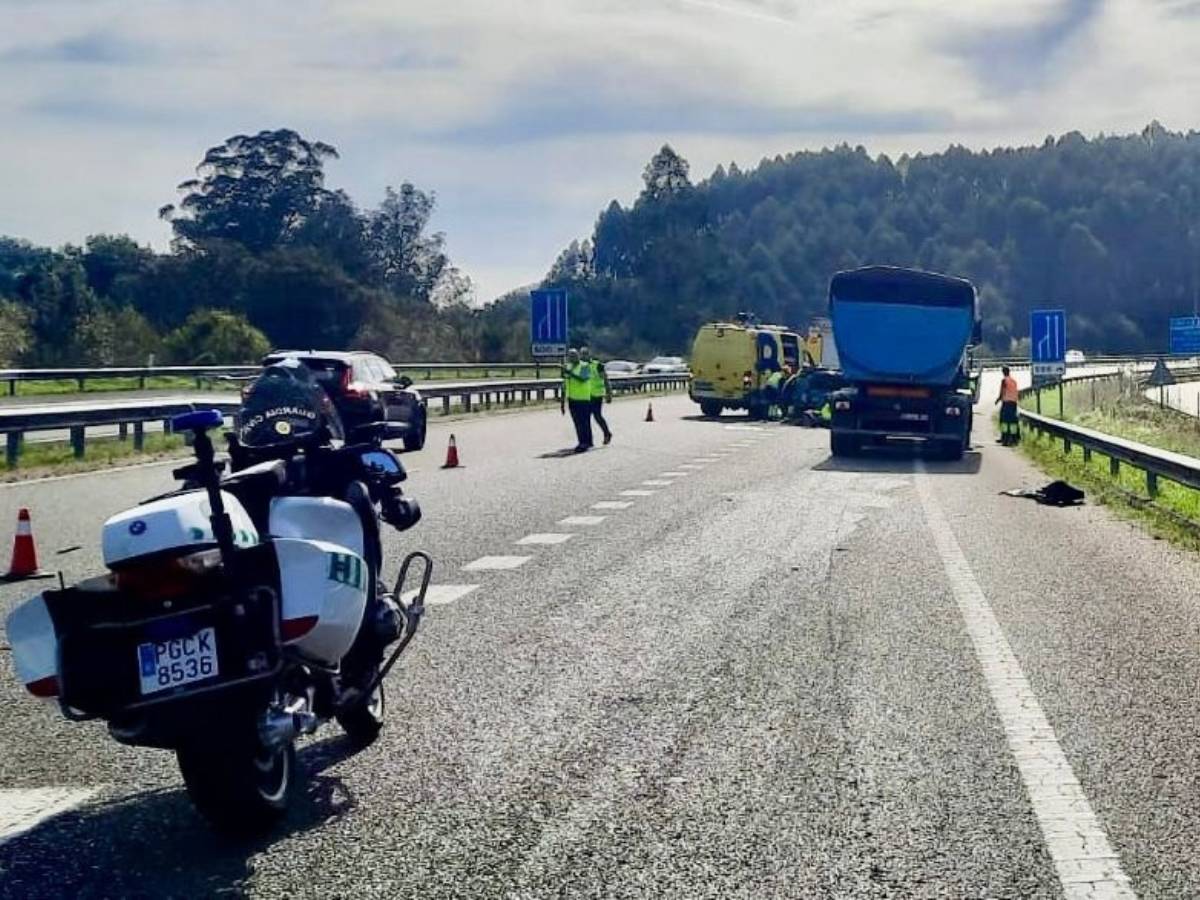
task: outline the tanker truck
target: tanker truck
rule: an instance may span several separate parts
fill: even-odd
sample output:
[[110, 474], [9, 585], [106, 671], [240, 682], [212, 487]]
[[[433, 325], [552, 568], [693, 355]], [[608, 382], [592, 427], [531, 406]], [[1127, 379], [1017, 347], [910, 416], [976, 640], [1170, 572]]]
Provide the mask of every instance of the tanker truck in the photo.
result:
[[942, 458], [959, 459], [970, 446], [975, 378], [969, 370], [969, 348], [979, 342], [980, 330], [975, 289], [968, 280], [911, 269], [874, 266], [836, 273], [830, 283], [829, 309], [845, 386], [831, 394], [831, 455], [852, 456], [867, 446], [899, 442], [919, 442]]

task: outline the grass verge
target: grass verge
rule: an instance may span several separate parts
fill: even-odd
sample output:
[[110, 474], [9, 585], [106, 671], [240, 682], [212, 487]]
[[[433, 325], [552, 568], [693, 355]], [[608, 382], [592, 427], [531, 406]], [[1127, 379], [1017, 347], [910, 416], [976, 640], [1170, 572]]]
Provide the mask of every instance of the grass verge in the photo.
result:
[[[100, 378], [84, 380], [82, 393], [77, 382], [73, 380], [41, 380], [17, 382], [15, 396], [57, 395], [87, 393], [106, 393], [140, 390], [139, 378]], [[148, 377], [145, 381], [145, 390], [197, 390], [197, 382], [195, 378], [172, 376]], [[201, 388], [205, 390], [236, 390], [240, 383], [220, 379], [201, 379]], [[3, 396], [9, 396], [6, 387]]]
[[75, 459], [70, 443], [64, 442], [25, 443], [18, 468], [10, 469], [0, 466], [0, 482], [29, 480], [51, 476], [95, 471], [113, 467], [183, 457], [189, 452], [181, 435], [145, 434], [143, 452], [135, 452], [132, 440], [121, 441], [118, 437], [104, 437], [90, 438], [86, 445], [86, 456], [82, 459]]
[[[1038, 436], [1026, 428], [1020, 448], [1050, 476], [1071, 482], [1087, 491], [1092, 501], [1107, 505], [1123, 517], [1138, 521], [1155, 535], [1191, 549], [1200, 549], [1200, 492], [1161, 478], [1154, 499], [1148, 495], [1145, 472], [1122, 463], [1116, 476], [1111, 475], [1109, 458], [1095, 451], [1085, 461], [1083, 448], [1073, 445], [1069, 453], [1064, 452], [1062, 440]], [[1125, 400], [1106, 407], [1073, 412], [1068, 402], [1066, 420], [1114, 436], [1177, 452], [1200, 457], [1200, 432], [1194, 419], [1170, 410], [1163, 410], [1148, 402]]]

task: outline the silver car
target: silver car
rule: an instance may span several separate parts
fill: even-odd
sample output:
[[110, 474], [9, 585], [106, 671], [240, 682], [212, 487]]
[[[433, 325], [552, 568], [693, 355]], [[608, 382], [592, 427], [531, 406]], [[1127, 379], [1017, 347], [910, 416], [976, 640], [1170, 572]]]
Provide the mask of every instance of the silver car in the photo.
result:
[[675, 356], [660, 356], [654, 358], [643, 367], [644, 374], [676, 374], [688, 372], [688, 366], [683, 358]]

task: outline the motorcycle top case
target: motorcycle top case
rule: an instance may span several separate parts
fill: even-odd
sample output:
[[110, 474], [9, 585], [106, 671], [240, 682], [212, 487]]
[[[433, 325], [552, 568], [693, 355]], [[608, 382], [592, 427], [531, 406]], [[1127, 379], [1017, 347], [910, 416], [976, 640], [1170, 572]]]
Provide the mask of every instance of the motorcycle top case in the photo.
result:
[[[107, 567], [118, 567], [140, 558], [174, 551], [193, 552], [217, 545], [211, 523], [211, 508], [205, 491], [197, 490], [164, 497], [116, 514], [105, 522], [102, 533], [103, 558]], [[222, 490], [221, 496], [233, 528], [235, 544], [241, 548], [259, 544], [259, 535], [249, 515], [236, 497]]]
[[[7, 618], [7, 631], [16, 673], [30, 692], [42, 697], [59, 697], [81, 710], [108, 716], [146, 701], [138, 688], [138, 645], [167, 635], [182, 637], [213, 627], [220, 660], [219, 675], [166, 697], [170, 699], [229, 679], [253, 675], [252, 657], [274, 658], [278, 642], [303, 657], [329, 666], [337, 663], [351, 647], [364, 618], [369, 578], [368, 566], [361, 556], [343, 546], [322, 541], [282, 538], [245, 550], [244, 568], [256, 587], [269, 588], [280, 599], [277, 612], [274, 603], [236, 621], [231, 617], [232, 606], [216, 587], [212, 594], [202, 590], [195, 596], [162, 601], [125, 594], [108, 579], [94, 579], [63, 591], [46, 591], [19, 604]], [[278, 614], [278, 627], [269, 621]]]

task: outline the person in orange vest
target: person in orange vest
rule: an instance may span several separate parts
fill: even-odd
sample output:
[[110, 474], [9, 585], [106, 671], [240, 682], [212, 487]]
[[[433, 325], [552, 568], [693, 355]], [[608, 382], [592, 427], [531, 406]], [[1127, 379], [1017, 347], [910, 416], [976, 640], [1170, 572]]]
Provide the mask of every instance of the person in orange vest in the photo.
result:
[[996, 401], [1000, 406], [1000, 425], [1001, 435], [999, 441], [1002, 445], [1011, 446], [1020, 443], [1019, 417], [1018, 413], [1019, 389], [1016, 381], [1011, 375], [1010, 368], [1005, 365], [1002, 369], [1002, 379], [999, 394]]

